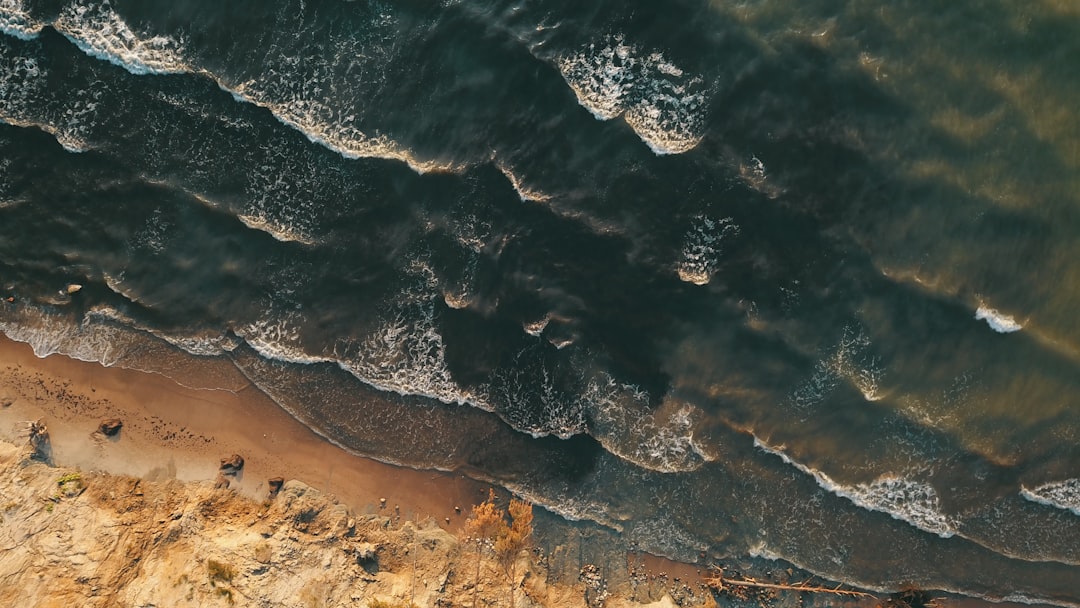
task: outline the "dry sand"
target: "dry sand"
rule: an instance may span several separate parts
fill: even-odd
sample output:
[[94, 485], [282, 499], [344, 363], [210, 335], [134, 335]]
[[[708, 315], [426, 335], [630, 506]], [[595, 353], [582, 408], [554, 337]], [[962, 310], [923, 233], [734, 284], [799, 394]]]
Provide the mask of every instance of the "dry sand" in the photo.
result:
[[[215, 384], [242, 388], [231, 390], [187, 388], [160, 374], [103, 366], [56, 355], [38, 359], [29, 346], [0, 336], [0, 436], [16, 441], [25, 421], [42, 419], [50, 431], [54, 460], [57, 464], [153, 479], [174, 477], [184, 481], [213, 480], [217, 477], [220, 459], [235, 453], [244, 457], [245, 466], [229, 487], [257, 499], [267, 497], [269, 477], [300, 480], [333, 496], [359, 512], [381, 512], [419, 521], [431, 515], [444, 527], [453, 530], [462, 524], [471, 505], [481, 501], [488, 487], [458, 474], [405, 469], [354, 455], [335, 446], [302, 425], [233, 369], [234, 378], [215, 377]], [[102, 419], [117, 418], [124, 422], [119, 436], [108, 439], [95, 431]]]

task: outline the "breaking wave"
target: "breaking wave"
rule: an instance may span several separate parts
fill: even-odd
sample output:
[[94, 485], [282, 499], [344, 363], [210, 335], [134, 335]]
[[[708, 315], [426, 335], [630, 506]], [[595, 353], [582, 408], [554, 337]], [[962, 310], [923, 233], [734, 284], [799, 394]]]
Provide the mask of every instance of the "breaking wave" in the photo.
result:
[[754, 445], [761, 450], [779, 457], [786, 463], [813, 477], [821, 487], [834, 494], [846, 498], [861, 508], [882, 512], [922, 530], [946, 538], [956, 535], [958, 522], [941, 511], [939, 498], [935, 489], [927, 483], [907, 479], [893, 475], [883, 475], [871, 482], [847, 486], [838, 483], [822, 472], [792, 460], [782, 449], [769, 446], [754, 436]]
[[108, 0], [99, 3], [83, 0], [69, 5], [63, 9], [52, 25], [81, 50], [90, 56], [107, 61], [137, 75], [183, 73], [193, 71], [182, 59], [184, 42], [165, 36], [139, 37], [112, 8]]
[[0, 32], [24, 40], [31, 40], [39, 35], [43, 25], [32, 18], [26, 10], [21, 0], [0, 0]]
[[816, 365], [813, 374], [792, 393], [792, 400], [799, 408], [807, 408], [821, 403], [842, 381], [846, 381], [859, 390], [867, 401], [877, 401], [883, 397], [878, 391], [881, 380], [884, 375], [884, 367], [880, 358], [872, 352], [870, 339], [857, 325], [846, 325], [843, 330], [841, 338]]
[[1011, 333], [1021, 330], [1022, 326], [1011, 316], [1003, 314], [996, 310], [980, 304], [975, 315], [975, 320], [985, 320], [988, 325], [996, 332], [1001, 333]]
[[719, 257], [722, 252], [722, 244], [738, 235], [740, 230], [731, 217], [715, 220], [704, 215], [697, 215], [694, 224], [687, 232], [680, 262], [677, 271], [681, 281], [703, 286], [709, 282], [719, 266]]
[[100, 98], [100, 91], [80, 90], [62, 100], [62, 106], [58, 108], [40, 103], [39, 96], [45, 94], [49, 72], [34, 58], [10, 52], [6, 45], [0, 45], [0, 62], [4, 67], [0, 69], [0, 121], [17, 127], [38, 129], [51, 135], [66, 150], [76, 154], [92, 148], [87, 139]]
[[600, 120], [608, 120], [621, 116], [649, 148], [658, 155], [683, 153], [695, 148], [704, 136], [705, 109], [708, 99], [708, 88], [701, 77], [689, 75], [666, 59], [661, 52], [644, 52], [626, 41], [622, 33], [558, 59], [557, 65], [564, 79], [574, 92], [580, 104]]
[[1070, 511], [1080, 517], [1080, 478], [1073, 478], [1062, 481], [1049, 483], [1030, 489], [1025, 487], [1021, 489], [1021, 495], [1027, 500], [1056, 508]]
[[[83, 0], [65, 7], [52, 25], [77, 47], [89, 56], [109, 62], [137, 75], [192, 73], [208, 77], [238, 101], [266, 108], [281, 123], [300, 132], [310, 141], [330, 149], [347, 158], [379, 158], [402, 161], [418, 173], [455, 171], [460, 168], [455, 164], [420, 159], [384, 134], [368, 135], [360, 127], [358, 110], [345, 103], [320, 97], [320, 93], [337, 88], [331, 83], [332, 66], [324, 59], [293, 57], [276, 58], [279, 65], [269, 65], [266, 72], [259, 77], [235, 83], [224, 77], [192, 64], [186, 41], [166, 36], [146, 36], [138, 34], [117, 14], [108, 1], [98, 4]], [[314, 71], [309, 79], [294, 83], [285, 79]], [[0, 15], [15, 15], [15, 9], [8, 9]]]
[[670, 403], [656, 409], [650, 407], [648, 394], [636, 386], [619, 383], [605, 373], [600, 373], [589, 382], [581, 399], [592, 421], [590, 432], [608, 452], [648, 470], [669, 473], [696, 470], [709, 460], [704, 449], [694, 441], [695, 410], [691, 405]]

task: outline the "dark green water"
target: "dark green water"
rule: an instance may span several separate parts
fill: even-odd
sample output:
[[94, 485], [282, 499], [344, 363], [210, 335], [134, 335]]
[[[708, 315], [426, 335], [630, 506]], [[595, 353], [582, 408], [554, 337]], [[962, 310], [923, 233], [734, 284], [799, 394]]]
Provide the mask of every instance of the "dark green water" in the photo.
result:
[[907, 584], [982, 597], [1080, 606], [1080, 112], [1080, 6], [1072, 2], [505, 2], [117, 2], [0, 0], [0, 287], [16, 301], [0, 306], [0, 331], [48, 353], [160, 371], [169, 348], [230, 362], [304, 422], [350, 450], [408, 466], [458, 469], [502, 484], [560, 514], [620, 529], [628, 544], [693, 562], [705, 554], [782, 559], [838, 581], [890, 591]]

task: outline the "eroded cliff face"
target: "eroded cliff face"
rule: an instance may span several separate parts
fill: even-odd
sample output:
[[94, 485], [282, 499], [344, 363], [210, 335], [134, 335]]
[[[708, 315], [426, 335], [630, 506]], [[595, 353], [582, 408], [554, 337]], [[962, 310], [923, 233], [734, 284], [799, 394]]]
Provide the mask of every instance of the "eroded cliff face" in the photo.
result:
[[[69, 608], [119, 606], [144, 607], [228, 606], [305, 607], [369, 606], [375, 599], [401, 606], [473, 606], [474, 592], [480, 606], [509, 606], [511, 584], [503, 569], [491, 559], [483, 559], [477, 588], [475, 550], [429, 520], [422, 524], [397, 519], [392, 512], [360, 516], [302, 483], [288, 480], [275, 498], [260, 503], [208, 483], [184, 483], [167, 479], [158, 481], [56, 468], [31, 458], [30, 449], [0, 443], [0, 596], [19, 600], [14, 605]], [[543, 556], [522, 552], [516, 570], [514, 602], [518, 608], [597, 604], [596, 593], [589, 599], [584, 585], [549, 584]], [[626, 599], [609, 597], [606, 606], [630, 605]], [[670, 597], [662, 596], [656, 605], [673, 605]]]

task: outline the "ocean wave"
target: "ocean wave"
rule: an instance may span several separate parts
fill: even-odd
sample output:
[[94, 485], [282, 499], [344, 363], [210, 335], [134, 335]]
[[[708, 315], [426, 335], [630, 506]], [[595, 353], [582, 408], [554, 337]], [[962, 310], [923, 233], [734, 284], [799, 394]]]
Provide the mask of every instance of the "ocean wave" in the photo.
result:
[[81, 320], [63, 312], [55, 312], [25, 304], [20, 304], [14, 307], [7, 307], [6, 312], [0, 319], [0, 331], [13, 340], [28, 343], [37, 357], [43, 358], [53, 354], [61, 354], [81, 361], [96, 362], [108, 367], [118, 364], [130, 354], [129, 337], [123, 329], [108, 323], [106, 317], [96, 315], [94, 311], [88, 311]]
[[182, 60], [184, 42], [166, 36], [140, 37], [113, 9], [109, 1], [95, 2], [85, 0], [67, 5], [51, 25], [86, 54], [118, 66], [135, 75], [186, 73], [194, 70]]
[[658, 52], [647, 53], [626, 42], [622, 34], [607, 37], [604, 41], [558, 59], [557, 65], [564, 79], [574, 92], [580, 104], [600, 120], [608, 120], [621, 116], [649, 148], [658, 155], [684, 153], [696, 147], [703, 137], [708, 90], [702, 78], [688, 75]]
[[815, 366], [814, 373], [792, 393], [792, 400], [799, 408], [807, 408], [818, 404], [844, 380], [861, 392], [866, 401], [876, 401], [884, 397], [879, 392], [879, 387], [885, 371], [881, 359], [872, 352], [870, 339], [862, 329], [852, 323], [844, 327], [841, 338]]
[[553, 435], [565, 439], [587, 431], [586, 413], [582, 401], [563, 386], [565, 380], [543, 355], [543, 349], [531, 345], [517, 353], [512, 363], [495, 371], [485, 388], [493, 404], [497, 404], [500, 416], [512, 426], [537, 438], [548, 435]]
[[846, 498], [861, 508], [884, 513], [924, 531], [932, 533], [944, 538], [950, 538], [957, 533], [958, 522], [941, 511], [939, 498], [935, 489], [927, 483], [908, 479], [895, 475], [883, 475], [871, 482], [847, 486], [838, 483], [826, 474], [793, 460], [780, 448], [773, 448], [754, 436], [754, 445], [761, 450], [779, 457], [786, 463], [813, 477], [819, 486], [834, 494]]
[[403, 162], [418, 174], [434, 172], [458, 172], [462, 170], [461, 165], [431, 160], [422, 160], [386, 135], [369, 136], [356, 125], [357, 117], [353, 114], [346, 114], [327, 121], [320, 116], [339, 114], [339, 110], [319, 100], [309, 99], [275, 100], [259, 91], [259, 85], [254, 81], [249, 81], [232, 88], [218, 80], [219, 86], [239, 101], [265, 108], [281, 123], [298, 131], [310, 141], [327, 148], [348, 159], [378, 158]]
[[259, 163], [248, 172], [246, 189], [247, 199], [243, 210], [237, 217], [249, 227], [266, 232], [279, 241], [296, 242], [312, 245], [317, 242], [313, 236], [318, 230], [320, 210], [316, 201], [329, 199], [325, 191], [329, 178], [309, 155], [279, 157], [270, 150], [265, 150], [268, 158], [275, 158], [275, 162]]
[[1052, 507], [1069, 511], [1076, 515], [1080, 516], [1080, 478], [1073, 478], [1062, 481], [1044, 484], [1032, 489], [1022, 487], [1021, 494], [1027, 500]]
[[623, 536], [631, 546], [646, 549], [649, 553], [688, 563], [697, 563], [700, 552], [708, 550], [708, 545], [678, 524], [668, 519], [658, 518], [636, 519], [624, 526]]
[[292, 226], [283, 223], [261, 214], [240, 213], [236, 215], [237, 219], [247, 227], [251, 229], [267, 233], [275, 239], [282, 242], [294, 242], [312, 246], [318, 242], [307, 237], [302, 233], [294, 230]]
[[80, 89], [65, 95], [55, 104], [41, 102], [51, 96], [48, 90], [49, 72], [36, 57], [24, 55], [5, 45], [0, 45], [0, 82], [0, 121], [16, 127], [37, 129], [49, 134], [68, 152], [81, 153], [92, 148], [89, 140], [103, 93], [102, 89]]
[[56, 142], [66, 151], [75, 154], [83, 153], [93, 149], [88, 143], [50, 124], [28, 120], [24, 120], [6, 115], [0, 111], [0, 122], [14, 127], [36, 129], [53, 137]]
[[0, 32], [24, 40], [30, 40], [39, 36], [43, 25], [32, 18], [25, 8], [21, 0], [0, 0]]
[[655, 409], [650, 407], [648, 394], [636, 386], [620, 383], [606, 373], [598, 373], [588, 384], [580, 399], [591, 420], [590, 432], [607, 451], [622, 459], [645, 469], [666, 473], [694, 471], [710, 460], [704, 449], [694, 441], [695, 422], [699, 412], [688, 404], [666, 403]]
[[257, 352], [266, 359], [299, 364], [333, 363], [359, 380], [376, 389], [401, 395], [431, 398], [448, 404], [471, 405], [489, 411], [494, 410], [482, 392], [470, 391], [457, 384], [452, 377], [446, 362], [446, 348], [436, 322], [435, 300], [440, 296], [428, 294], [420, 285], [411, 285], [386, 305], [384, 320], [375, 331], [361, 338], [340, 338], [328, 347], [306, 344], [300, 330], [305, 321], [298, 311], [268, 311], [264, 317], [236, 328], [236, 333]]
[[522, 182], [521, 178], [517, 176], [505, 162], [493, 159], [495, 165], [499, 170], [508, 180], [522, 202], [542, 202], [550, 200], [551, 196], [529, 187]]
[[[297, 82], [284, 80], [290, 74], [299, 75], [304, 71], [298, 68], [290, 72], [287, 65], [278, 66], [259, 78], [236, 82], [193, 64], [185, 39], [161, 35], [143, 36], [135, 32], [107, 1], [99, 3], [82, 0], [66, 6], [51, 25], [87, 55], [116, 65], [135, 75], [196, 74], [209, 78], [238, 101], [264, 107], [281, 123], [301, 133], [310, 141], [351, 159], [376, 158], [401, 161], [418, 173], [460, 171], [459, 164], [420, 159], [386, 135], [368, 135], [359, 128], [356, 109], [346, 110], [347, 105], [319, 98], [320, 92], [338, 88], [314, 79]], [[284, 58], [286, 64], [290, 61], [310, 67], [313, 58]]]
[[677, 268], [677, 273], [682, 281], [698, 285], [705, 285], [710, 281], [718, 266], [723, 243], [737, 236], [741, 230], [731, 217], [715, 220], [704, 215], [699, 215], [694, 218], [694, 223], [686, 234], [681, 259]]
[[976, 309], [975, 320], [985, 320], [988, 325], [996, 332], [1001, 333], [1010, 333], [1018, 331], [1023, 328], [1012, 316], [1006, 315], [994, 309], [981, 305]]
[[511, 481], [506, 481], [501, 484], [520, 498], [551, 512], [568, 521], [579, 521], [590, 522], [620, 533], [624, 531], [623, 524], [611, 515], [610, 506], [604, 505], [585, 499], [560, 493], [542, 493], [531, 487]]
[[[859, 580], [849, 572], [838, 572], [814, 567], [799, 558], [772, 550], [764, 541], [760, 541], [749, 547], [748, 552], [751, 557], [773, 561], [782, 561], [826, 579], [841, 580], [851, 587], [883, 594], [896, 592], [911, 585], [911, 581], [898, 582], [893, 585], [884, 585], [883, 581]], [[993, 602], [1015, 602], [1027, 604], [1058, 606], [1062, 608], [1080, 608], [1080, 604], [1048, 598], [1040, 598], [1015, 592], [1005, 595], [994, 595], [987, 593], [985, 589], [967, 589], [945, 585], [935, 582], [934, 588], [942, 592], [964, 597], [976, 598]]]
[[[153, 328], [112, 307], [99, 305], [88, 311], [82, 323], [106, 323], [125, 333], [129, 333], [133, 330], [148, 334], [173, 346], [191, 355], [200, 356], [217, 356], [233, 350], [239, 345], [235, 337], [219, 333], [199, 335], [180, 334]], [[117, 281], [106, 275], [106, 284], [114, 291], [133, 301], [137, 300], [123, 293], [124, 289], [120, 287]]]

